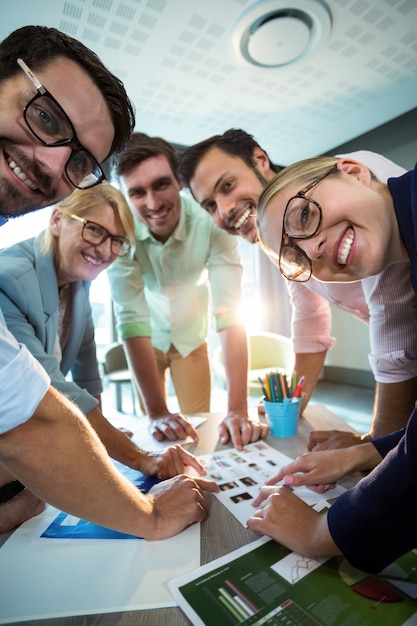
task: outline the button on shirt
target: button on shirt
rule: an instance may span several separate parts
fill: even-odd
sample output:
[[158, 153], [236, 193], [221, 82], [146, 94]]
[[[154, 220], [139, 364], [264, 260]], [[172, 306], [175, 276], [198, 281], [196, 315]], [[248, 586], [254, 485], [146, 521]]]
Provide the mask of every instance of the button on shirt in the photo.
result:
[[119, 333], [122, 340], [137, 336], [150, 336], [155, 348], [166, 353], [172, 343], [184, 358], [206, 340], [208, 325], [208, 311], [209, 297], [216, 323], [216, 331], [238, 324], [242, 273], [236, 238], [219, 229], [211, 218], [192, 198], [182, 196], [182, 209], [177, 227], [164, 244], [154, 238], [146, 225], [135, 216], [136, 232], [136, 245], [133, 258], [119, 258], [109, 267], [108, 271]]

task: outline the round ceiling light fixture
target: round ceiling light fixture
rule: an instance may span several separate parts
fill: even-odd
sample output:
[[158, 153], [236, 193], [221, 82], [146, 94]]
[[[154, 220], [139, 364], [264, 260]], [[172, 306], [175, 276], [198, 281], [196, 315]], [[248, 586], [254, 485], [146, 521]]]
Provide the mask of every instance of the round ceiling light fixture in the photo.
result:
[[241, 17], [232, 34], [232, 45], [237, 58], [246, 65], [259, 68], [277, 68], [286, 66], [305, 59], [320, 48], [328, 39], [331, 28], [331, 14], [326, 4], [321, 0], [265, 0], [250, 7]]

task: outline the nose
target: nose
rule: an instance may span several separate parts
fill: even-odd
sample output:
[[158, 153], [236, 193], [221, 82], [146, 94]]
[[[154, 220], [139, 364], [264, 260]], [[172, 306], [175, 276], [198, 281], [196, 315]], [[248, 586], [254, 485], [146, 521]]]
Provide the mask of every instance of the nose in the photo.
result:
[[217, 213], [219, 217], [223, 222], [227, 223], [230, 218], [233, 211], [235, 207], [235, 203], [224, 199], [218, 199], [216, 202], [217, 209]]
[[110, 259], [113, 255], [112, 251], [111, 250], [111, 238], [107, 237], [103, 242], [99, 244], [94, 246], [96, 251], [97, 252], [98, 252], [102, 259]]
[[315, 236], [311, 238], [302, 240], [297, 240], [296, 242], [298, 246], [302, 249], [311, 261], [319, 259], [323, 254], [325, 250], [325, 246], [326, 242], [325, 238], [321, 232]]
[[149, 190], [146, 195], [145, 202], [146, 200], [146, 208], [150, 210], [157, 210], [159, 207], [159, 202], [157, 194], [152, 190]]
[[66, 164], [71, 154], [71, 148], [68, 146], [63, 146], [55, 147], [40, 145], [35, 148], [34, 155], [36, 162], [45, 174], [52, 178], [58, 179], [62, 177], [64, 173]]

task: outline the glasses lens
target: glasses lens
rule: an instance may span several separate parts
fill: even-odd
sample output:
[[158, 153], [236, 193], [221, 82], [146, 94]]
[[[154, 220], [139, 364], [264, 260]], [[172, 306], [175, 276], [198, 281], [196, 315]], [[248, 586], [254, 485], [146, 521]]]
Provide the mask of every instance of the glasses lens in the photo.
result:
[[[46, 96], [36, 96], [27, 106], [24, 111], [24, 117], [28, 126], [33, 134], [46, 145], [53, 146], [59, 146], [74, 143], [80, 145], [76, 137], [71, 122], [62, 108], [50, 95]], [[93, 156], [83, 147], [73, 150], [66, 166], [66, 173], [71, 183], [77, 188], [86, 189], [94, 186], [103, 181], [105, 177], [99, 164]]]
[[299, 238], [307, 238], [315, 234], [319, 228], [321, 216], [319, 207], [314, 201], [306, 199], [302, 197], [294, 197], [289, 202], [285, 211], [284, 226], [285, 231], [290, 237]]
[[84, 189], [97, 185], [104, 179], [104, 175], [99, 164], [93, 156], [88, 151], [83, 148], [78, 148], [72, 152], [70, 157], [66, 165], [66, 174], [73, 185], [79, 188]]
[[111, 243], [111, 251], [113, 255], [121, 257], [129, 254], [131, 247], [131, 245], [129, 241], [122, 237], [114, 236], [110, 235], [108, 231], [103, 227], [93, 222], [88, 222], [84, 224], [82, 234], [84, 241], [93, 245], [99, 245], [105, 241], [110, 237]]
[[289, 280], [300, 282], [305, 282], [309, 280], [311, 276], [311, 263], [309, 259], [301, 249], [295, 246], [286, 244], [282, 246], [280, 254], [279, 265], [281, 273]]
[[131, 247], [130, 243], [126, 239], [115, 236], [113, 236], [111, 240], [111, 252], [116, 256], [123, 257], [128, 255], [130, 251]]
[[38, 96], [31, 101], [26, 108], [24, 113], [26, 121], [30, 129], [40, 140], [49, 145], [53, 145], [68, 141], [72, 139], [74, 132], [70, 121], [63, 110], [54, 100], [47, 96]]
[[109, 235], [106, 229], [97, 224], [93, 222], [86, 222], [84, 225], [82, 235], [85, 241], [94, 245], [98, 245], [104, 241]]

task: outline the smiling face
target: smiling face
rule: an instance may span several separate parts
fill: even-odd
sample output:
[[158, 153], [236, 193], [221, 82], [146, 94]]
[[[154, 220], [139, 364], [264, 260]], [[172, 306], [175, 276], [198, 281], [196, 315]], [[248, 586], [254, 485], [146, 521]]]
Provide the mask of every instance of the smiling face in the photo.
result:
[[233, 156], [214, 146], [202, 157], [197, 166], [190, 182], [190, 187], [194, 197], [213, 218], [217, 225], [231, 234], [242, 236], [249, 242], [254, 244], [257, 240], [256, 219], [256, 210], [259, 197], [267, 183], [275, 174], [270, 168], [269, 160], [263, 151], [256, 148], [253, 155], [254, 166], [250, 167], [241, 158]]
[[122, 188], [131, 206], [141, 221], [146, 224], [157, 241], [166, 242], [178, 224], [181, 208], [180, 185], [173, 173], [170, 165], [166, 157], [162, 155], [147, 158], [134, 168], [121, 176]]
[[[23, 116], [23, 109], [36, 93], [34, 86], [22, 71], [0, 84], [0, 216], [17, 216], [52, 204], [69, 195], [74, 188], [67, 178], [64, 168], [74, 146], [51, 147], [41, 144], [28, 128]], [[107, 105], [99, 89], [79, 65], [64, 57], [58, 57], [41, 70], [34, 72], [36, 76], [61, 105], [71, 121], [81, 144], [94, 155], [99, 163], [108, 156], [114, 136], [114, 128]]]
[[[50, 227], [52, 235], [56, 238], [55, 251], [55, 267], [59, 286], [73, 281], [80, 280], [92, 281], [117, 258], [111, 251], [111, 241], [110, 237], [99, 245], [93, 245], [83, 240], [81, 235], [83, 226], [78, 220], [72, 220], [57, 207], [52, 213]], [[83, 213], [81, 217], [100, 225], [112, 235], [126, 237], [120, 218], [109, 204], [103, 202]]]
[[[322, 218], [320, 227], [316, 235], [307, 239], [292, 240], [311, 260], [312, 274], [317, 280], [325, 282], [352, 282], [380, 273], [388, 264], [405, 259], [406, 255], [400, 239], [397, 222], [391, 196], [386, 186], [372, 180], [368, 169], [360, 164], [346, 159], [341, 159], [338, 163], [339, 173], [335, 176], [327, 177], [322, 180], [310, 191], [306, 193], [306, 198], [315, 200], [321, 206]], [[283, 216], [288, 200], [299, 192], [302, 185], [293, 185], [285, 186], [272, 197], [265, 208], [260, 220], [261, 238], [277, 260], [281, 250]]]

